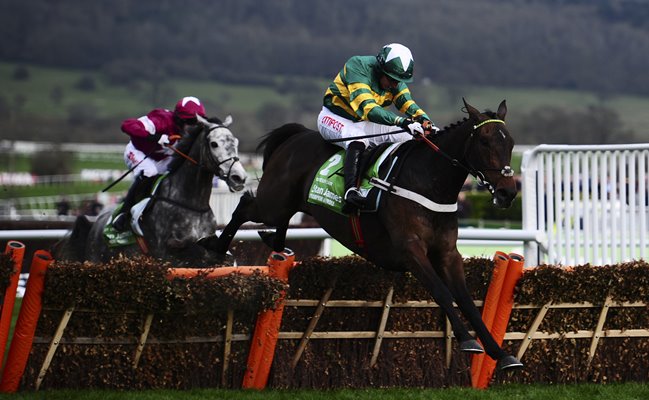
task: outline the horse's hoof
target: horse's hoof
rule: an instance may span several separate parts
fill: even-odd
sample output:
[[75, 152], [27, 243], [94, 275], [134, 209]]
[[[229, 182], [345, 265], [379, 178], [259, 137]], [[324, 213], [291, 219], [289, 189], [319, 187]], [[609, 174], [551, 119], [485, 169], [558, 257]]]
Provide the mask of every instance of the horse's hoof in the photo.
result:
[[222, 265], [227, 266], [238, 266], [236, 259], [236, 258], [233, 254], [228, 251], [225, 255], [223, 255]]
[[196, 243], [196, 244], [209, 250], [216, 250], [219, 239], [217, 235], [208, 235], [210, 236], [201, 237]]
[[477, 340], [473, 339], [471, 339], [460, 342], [459, 348], [460, 346], [460, 351], [464, 352], [473, 353], [483, 353], [484, 351], [483, 347], [479, 344]]
[[497, 363], [497, 368], [500, 370], [505, 370], [521, 368], [525, 365], [515, 357], [511, 355], [507, 355], [507, 356], [501, 358]]

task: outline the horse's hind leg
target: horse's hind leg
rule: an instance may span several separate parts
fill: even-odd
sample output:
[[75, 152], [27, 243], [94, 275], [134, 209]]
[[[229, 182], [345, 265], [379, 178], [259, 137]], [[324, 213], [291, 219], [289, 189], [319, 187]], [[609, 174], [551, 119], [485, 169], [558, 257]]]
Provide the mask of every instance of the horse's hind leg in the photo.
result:
[[243, 223], [250, 221], [258, 222], [256, 199], [249, 193], [244, 193], [241, 198], [239, 203], [233, 213], [230, 221], [227, 225], [218, 239], [214, 249], [218, 254], [226, 254], [235, 235]]
[[55, 258], [59, 260], [78, 261], [80, 262], [86, 260], [86, 242], [90, 231], [92, 227], [92, 223], [84, 216], [79, 216], [75, 221], [74, 226], [69, 236], [61, 240], [54, 245], [52, 249]]

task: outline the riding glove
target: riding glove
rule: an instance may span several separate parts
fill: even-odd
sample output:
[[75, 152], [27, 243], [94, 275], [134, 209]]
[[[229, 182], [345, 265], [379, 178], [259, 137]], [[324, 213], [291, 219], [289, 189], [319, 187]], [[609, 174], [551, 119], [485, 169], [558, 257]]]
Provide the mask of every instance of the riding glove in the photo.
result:
[[162, 146], [168, 145], [170, 142], [169, 136], [166, 134], [162, 134], [158, 140], [157, 142]]
[[407, 127], [407, 128], [413, 136], [425, 135], [424, 134], [424, 129], [421, 123], [417, 122], [411, 122]]
[[434, 134], [438, 132], [440, 129], [431, 121], [425, 118], [421, 118], [419, 121], [422, 125], [424, 130], [430, 132]]
[[422, 135], [424, 134], [424, 130], [421, 124], [422, 123], [417, 122], [410, 118], [405, 118], [400, 124], [399, 126], [406, 131], [411, 133], [414, 136]]

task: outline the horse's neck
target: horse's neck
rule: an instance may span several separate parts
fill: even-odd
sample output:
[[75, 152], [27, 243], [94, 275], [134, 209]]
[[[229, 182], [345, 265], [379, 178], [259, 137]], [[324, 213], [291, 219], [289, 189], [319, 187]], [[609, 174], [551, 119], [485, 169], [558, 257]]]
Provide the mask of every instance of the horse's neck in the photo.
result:
[[[161, 195], [193, 208], [203, 208], [209, 205], [212, 189], [213, 174], [190, 161], [186, 159], [176, 170], [171, 173], [165, 181], [164, 186], [160, 188], [163, 193], [157, 192]], [[198, 160], [198, 158], [193, 159]]]

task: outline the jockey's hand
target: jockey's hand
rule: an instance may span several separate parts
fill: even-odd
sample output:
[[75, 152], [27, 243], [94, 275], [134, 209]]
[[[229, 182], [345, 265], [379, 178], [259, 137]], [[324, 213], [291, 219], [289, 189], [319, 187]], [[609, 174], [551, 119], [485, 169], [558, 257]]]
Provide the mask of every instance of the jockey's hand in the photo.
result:
[[428, 127], [424, 127], [425, 130], [431, 134], [435, 135], [436, 133], [440, 131], [440, 128], [439, 128], [431, 122], [429, 120], [430, 124]]
[[162, 134], [158, 140], [157, 142], [162, 146], [165, 146], [169, 144], [170, 142], [169, 136], [166, 134]]
[[407, 128], [414, 137], [416, 137], [424, 135], [424, 129], [421, 123], [417, 122], [411, 122], [411, 123], [407, 125]]
[[424, 130], [428, 133], [434, 134], [438, 132], [440, 129], [431, 121], [427, 119], [423, 118], [422, 117], [421, 123]]

